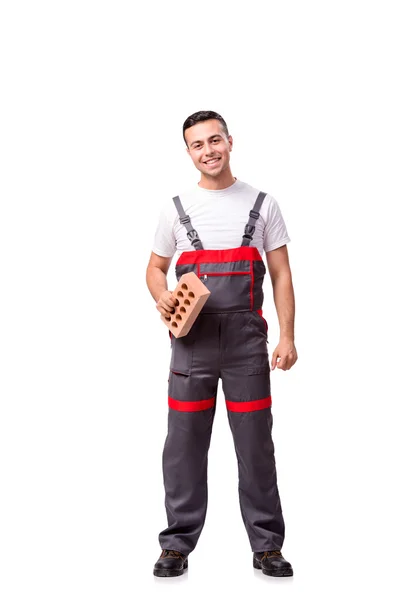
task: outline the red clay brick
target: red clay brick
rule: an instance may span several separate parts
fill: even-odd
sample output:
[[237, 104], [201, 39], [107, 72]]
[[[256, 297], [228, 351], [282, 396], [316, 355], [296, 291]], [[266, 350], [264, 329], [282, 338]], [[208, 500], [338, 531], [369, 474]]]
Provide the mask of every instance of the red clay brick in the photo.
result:
[[177, 299], [179, 303], [175, 308], [175, 313], [171, 315], [169, 321], [163, 316], [160, 317], [167, 326], [173, 335], [177, 338], [185, 336], [189, 331], [202, 308], [210, 295], [210, 292], [193, 271], [192, 272], [182, 275], [172, 295]]

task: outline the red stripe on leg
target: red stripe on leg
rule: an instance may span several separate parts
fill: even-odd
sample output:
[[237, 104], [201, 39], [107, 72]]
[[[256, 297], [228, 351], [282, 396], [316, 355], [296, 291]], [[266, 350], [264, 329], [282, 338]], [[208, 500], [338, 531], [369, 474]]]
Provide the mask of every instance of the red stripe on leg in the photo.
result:
[[168, 397], [168, 403], [169, 407], [175, 410], [185, 412], [195, 412], [199, 411], [206, 410], [213, 407], [215, 403], [215, 397], [209, 399], [197, 401], [184, 401], [178, 400]]
[[250, 412], [259, 410], [267, 408], [271, 406], [272, 400], [271, 395], [269, 397], [251, 401], [235, 402], [226, 400], [227, 409], [232, 412]]

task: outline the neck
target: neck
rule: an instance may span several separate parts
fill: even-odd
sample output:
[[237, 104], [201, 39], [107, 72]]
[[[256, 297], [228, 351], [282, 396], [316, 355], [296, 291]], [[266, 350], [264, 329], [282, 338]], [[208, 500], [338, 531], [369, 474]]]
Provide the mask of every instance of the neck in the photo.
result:
[[211, 177], [203, 173], [201, 174], [201, 178], [199, 184], [198, 182], [199, 187], [211, 190], [219, 190], [224, 189], [232, 185], [236, 180], [233, 176], [231, 172], [230, 168], [227, 168], [216, 177]]

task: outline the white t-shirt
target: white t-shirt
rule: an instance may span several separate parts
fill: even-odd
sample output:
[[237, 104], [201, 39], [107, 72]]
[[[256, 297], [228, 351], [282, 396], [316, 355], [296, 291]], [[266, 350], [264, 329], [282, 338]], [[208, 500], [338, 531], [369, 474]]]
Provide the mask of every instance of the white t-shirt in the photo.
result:
[[[221, 190], [209, 190], [197, 186], [179, 195], [185, 213], [190, 217], [192, 226], [197, 232], [205, 250], [214, 250], [241, 247], [245, 227], [249, 218], [249, 212], [253, 207], [260, 190], [256, 189], [244, 182], [237, 180], [230, 186]], [[153, 253], [163, 257], [173, 257], [176, 251], [179, 255], [185, 251], [195, 251], [194, 247], [190, 244], [185, 226], [180, 223], [178, 213], [172, 198], [162, 208], [154, 238]], [[256, 246], [262, 257], [263, 251], [268, 252], [287, 244], [290, 240], [278, 203], [273, 196], [267, 194], [260, 209], [260, 216], [257, 221], [255, 232], [249, 246]]]

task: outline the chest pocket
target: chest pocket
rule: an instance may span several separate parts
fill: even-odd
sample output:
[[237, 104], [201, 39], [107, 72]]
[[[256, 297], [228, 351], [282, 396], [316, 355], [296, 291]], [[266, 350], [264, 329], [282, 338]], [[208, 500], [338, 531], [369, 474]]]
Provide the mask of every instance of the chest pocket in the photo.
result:
[[234, 312], [238, 311], [249, 310], [251, 303], [252, 277], [251, 262], [246, 260], [224, 263], [203, 263], [199, 264], [197, 274], [206, 287], [210, 290], [211, 294], [203, 310], [204, 313], [221, 312]]

